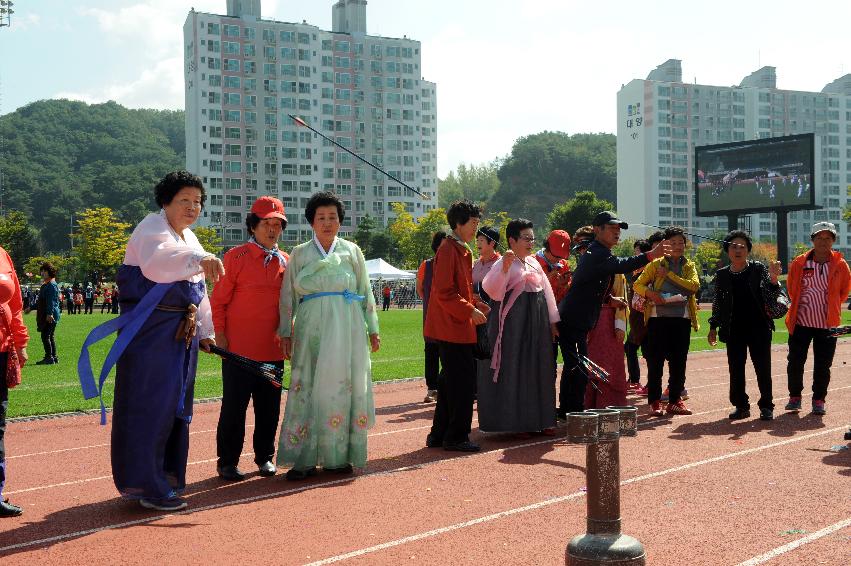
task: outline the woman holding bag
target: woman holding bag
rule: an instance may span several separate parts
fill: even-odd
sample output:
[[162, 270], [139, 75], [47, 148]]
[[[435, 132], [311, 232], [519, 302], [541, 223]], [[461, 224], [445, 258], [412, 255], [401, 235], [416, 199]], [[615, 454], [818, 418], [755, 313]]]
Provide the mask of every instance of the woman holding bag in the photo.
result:
[[8, 390], [20, 384], [20, 369], [28, 359], [26, 348], [29, 337], [27, 329], [22, 318], [23, 303], [20, 285], [10, 255], [0, 246], [0, 313], [2, 320], [0, 324], [0, 368], [5, 369], [5, 376], [0, 382], [0, 517], [14, 517], [22, 514], [22, 509], [8, 502], [1, 494], [5, 485], [5, 452], [4, 441], [8, 403]]

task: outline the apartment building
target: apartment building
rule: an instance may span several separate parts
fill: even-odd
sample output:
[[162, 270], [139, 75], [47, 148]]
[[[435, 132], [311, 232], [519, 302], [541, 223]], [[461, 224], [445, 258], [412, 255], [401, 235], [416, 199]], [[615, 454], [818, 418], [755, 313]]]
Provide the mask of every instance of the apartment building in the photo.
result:
[[[763, 67], [743, 79], [738, 86], [718, 86], [683, 83], [681, 61], [671, 59], [653, 70], [645, 80], [632, 80], [618, 91], [617, 170], [618, 208], [626, 219], [657, 225], [680, 224], [693, 233], [707, 235], [727, 229], [727, 217], [695, 217], [694, 170], [694, 150], [696, 146], [814, 132], [816, 141], [815, 172], [817, 209], [789, 213], [789, 249], [797, 242], [809, 242], [809, 231], [814, 222], [825, 220], [838, 224], [839, 234], [836, 247], [847, 255], [851, 249], [851, 232], [841, 218], [851, 190], [851, 73], [826, 85], [819, 93], [778, 89], [775, 67]], [[775, 213], [755, 214], [740, 220], [758, 240], [776, 242], [777, 227]]]
[[[300, 23], [262, 19], [260, 0], [228, 0], [226, 15], [190, 11], [184, 24], [187, 169], [203, 177], [209, 197], [200, 223], [219, 230], [227, 247], [246, 240], [245, 217], [256, 197], [269, 193], [284, 201], [289, 222], [283, 237], [286, 246], [308, 240], [313, 234], [303, 215], [305, 203], [314, 192], [331, 189], [344, 200], [346, 215], [340, 235], [350, 236], [367, 213], [384, 225], [392, 218], [391, 203], [400, 201], [417, 219], [437, 204], [436, 117], [436, 84], [422, 79], [420, 42], [411, 39], [373, 36], [366, 33], [366, 0], [340, 0], [332, 5], [332, 30], [323, 30], [304, 21]], [[297, 115], [317, 130], [432, 198], [427, 201], [295, 122], [288, 115]]]

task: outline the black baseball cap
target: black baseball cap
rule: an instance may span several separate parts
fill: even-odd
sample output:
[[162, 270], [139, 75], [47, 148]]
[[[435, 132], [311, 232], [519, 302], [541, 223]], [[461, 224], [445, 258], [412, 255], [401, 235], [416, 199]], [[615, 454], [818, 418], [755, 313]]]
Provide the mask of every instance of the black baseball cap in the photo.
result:
[[619, 225], [623, 229], [628, 229], [628, 224], [622, 220], [618, 219], [615, 213], [610, 211], [603, 211], [596, 215], [592, 222], [592, 226], [600, 226], [608, 224], [615, 224]]

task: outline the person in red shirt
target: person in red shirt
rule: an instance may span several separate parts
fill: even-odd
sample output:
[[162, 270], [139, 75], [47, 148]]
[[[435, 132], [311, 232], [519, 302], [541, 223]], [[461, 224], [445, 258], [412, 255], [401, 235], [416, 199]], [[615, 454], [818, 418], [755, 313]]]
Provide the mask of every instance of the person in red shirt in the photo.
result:
[[473, 395], [476, 370], [474, 347], [477, 341], [476, 325], [485, 324], [489, 306], [473, 300], [472, 273], [473, 256], [469, 243], [475, 238], [481, 214], [480, 208], [469, 200], [455, 201], [447, 211], [447, 220], [452, 231], [442, 242], [434, 257], [432, 285], [424, 330], [424, 336], [438, 341], [438, 349], [442, 372], [438, 387], [437, 401], [431, 430], [425, 442], [428, 448], [440, 447], [452, 451], [476, 452], [481, 448], [469, 440], [473, 410]]
[[[229, 250], [224, 256], [225, 274], [215, 286], [211, 302], [217, 345], [248, 358], [283, 367], [284, 355], [276, 331], [279, 324], [279, 303], [280, 291], [289, 256], [278, 249], [277, 242], [287, 224], [282, 201], [270, 196], [262, 196], [255, 201], [245, 221], [250, 235], [249, 242]], [[255, 422], [253, 438], [254, 459], [262, 476], [274, 476], [277, 470], [273, 462], [276, 435], [280, 414], [281, 390], [263, 379], [243, 370], [228, 360], [222, 360], [223, 395], [217, 434], [218, 475], [227, 481], [238, 481], [246, 478], [238, 466], [244, 439], [246, 412], [249, 400], [253, 399]]]
[[[9, 385], [5, 376], [8, 356], [12, 353], [17, 354], [20, 365], [24, 365], [28, 358], [26, 347], [29, 339], [28, 330], [22, 319], [23, 302], [20, 285], [10, 255], [0, 246], [0, 317], [0, 365], [4, 374], [0, 379], [0, 517], [14, 517], [22, 514], [21, 508], [8, 502], [2, 496], [6, 475], [4, 439], [5, 435]], [[17, 381], [10, 386], [17, 385]]]
[[570, 282], [571, 273], [568, 261], [571, 248], [571, 237], [563, 230], [553, 230], [545, 241], [543, 248], [536, 253], [535, 257], [547, 275], [554, 293], [556, 302], [560, 302], [566, 293]]
[[388, 311], [390, 307], [392, 292], [389, 284], [385, 284], [382, 290], [383, 300], [383, 306], [382, 311]]

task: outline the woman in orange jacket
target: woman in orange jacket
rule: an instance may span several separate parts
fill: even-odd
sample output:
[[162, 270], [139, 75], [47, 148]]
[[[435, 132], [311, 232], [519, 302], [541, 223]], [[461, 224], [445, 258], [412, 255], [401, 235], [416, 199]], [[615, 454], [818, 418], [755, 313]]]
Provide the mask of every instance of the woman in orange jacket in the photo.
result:
[[826, 415], [825, 399], [830, 379], [830, 371], [836, 347], [836, 338], [830, 336], [829, 329], [840, 325], [841, 307], [851, 290], [851, 271], [841, 253], [832, 249], [837, 233], [835, 225], [829, 222], [817, 222], [813, 227], [811, 234], [813, 249], [795, 258], [790, 266], [787, 284], [791, 305], [786, 318], [786, 324], [789, 331], [787, 375], [790, 400], [784, 408], [788, 411], [800, 411], [803, 386], [803, 371], [811, 341], [814, 357], [812, 411], [816, 415]]

